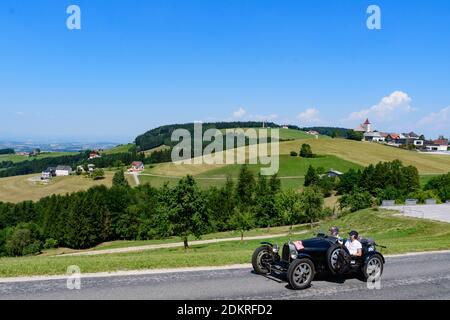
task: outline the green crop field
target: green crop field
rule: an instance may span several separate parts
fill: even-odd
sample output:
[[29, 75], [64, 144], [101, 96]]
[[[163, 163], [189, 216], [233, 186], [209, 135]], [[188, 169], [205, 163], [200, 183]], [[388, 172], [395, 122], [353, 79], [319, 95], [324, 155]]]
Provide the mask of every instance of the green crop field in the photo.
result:
[[[262, 240], [232, 241], [198, 245], [193, 245], [187, 252], [182, 248], [170, 248], [128, 253], [119, 253], [88, 256], [67, 256], [55, 257], [43, 255], [39, 256], [15, 258], [0, 258], [0, 277], [26, 276], [37, 275], [59, 275], [66, 274], [67, 267], [71, 265], [78, 265], [83, 273], [93, 272], [116, 271], [145, 269], [225, 265], [245, 263], [249, 263], [253, 250], [259, 246]], [[361, 236], [373, 238], [380, 244], [387, 246], [387, 249], [381, 249], [383, 254], [393, 254], [437, 250], [450, 250], [450, 224], [446, 223], [396, 216], [392, 212], [384, 210], [365, 209], [361, 211], [346, 215], [336, 220], [323, 221], [318, 227], [306, 234], [299, 236], [286, 236], [269, 240], [281, 244], [290, 238], [306, 238], [310, 237], [319, 230], [327, 230], [329, 226], [336, 225], [340, 227], [343, 235], [351, 229], [359, 230]]]
[[119, 145], [113, 148], [102, 151], [101, 153], [106, 155], [110, 154], [121, 153], [126, 153], [135, 145], [130, 143], [130, 144]]
[[75, 155], [79, 153], [77, 152], [50, 152], [46, 153], [42, 153], [35, 157], [31, 157], [27, 156], [13, 154], [11, 155], [0, 155], [0, 162], [7, 161], [11, 161], [15, 163], [19, 162], [32, 160], [37, 159], [41, 159], [51, 157], [55, 157], [64, 156]]
[[[346, 172], [351, 168], [360, 168], [360, 166], [345, 160], [340, 159], [334, 156], [322, 156], [315, 158], [308, 159], [299, 157], [292, 157], [288, 155], [280, 155], [280, 166], [278, 176], [281, 180], [282, 188], [297, 188], [302, 186], [304, 181], [304, 176], [309, 166], [318, 167], [322, 167], [326, 170], [334, 169], [342, 172]], [[202, 186], [216, 186], [225, 184], [227, 176], [237, 179], [241, 166], [236, 164], [234, 165], [227, 165], [209, 166], [205, 165], [208, 170], [202, 170], [198, 166], [182, 165], [186, 170], [184, 174], [188, 173], [193, 174], [197, 181]], [[160, 165], [155, 165], [154, 167], [145, 171], [145, 174], [154, 174], [155, 176], [150, 176], [142, 175], [139, 178], [142, 183], [149, 183], [155, 186], [159, 186], [167, 182], [171, 185], [175, 184], [179, 179], [182, 173], [178, 171], [165, 170], [163, 173], [168, 176], [173, 175], [170, 177], [156, 176], [161, 173]], [[260, 168], [267, 166], [259, 165], [249, 165], [250, 170], [257, 175]], [[166, 168], [181, 169], [174, 165], [162, 164]]]

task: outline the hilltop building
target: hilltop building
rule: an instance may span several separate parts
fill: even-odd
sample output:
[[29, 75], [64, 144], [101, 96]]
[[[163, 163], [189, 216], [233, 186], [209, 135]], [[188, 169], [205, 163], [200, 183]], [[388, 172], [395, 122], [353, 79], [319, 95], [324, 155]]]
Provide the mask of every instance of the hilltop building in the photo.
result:
[[354, 131], [359, 132], [366, 132], [364, 133], [372, 132], [372, 125], [369, 120], [370, 119], [366, 119], [366, 121], [362, 124], [358, 126], [358, 127], [354, 129]]

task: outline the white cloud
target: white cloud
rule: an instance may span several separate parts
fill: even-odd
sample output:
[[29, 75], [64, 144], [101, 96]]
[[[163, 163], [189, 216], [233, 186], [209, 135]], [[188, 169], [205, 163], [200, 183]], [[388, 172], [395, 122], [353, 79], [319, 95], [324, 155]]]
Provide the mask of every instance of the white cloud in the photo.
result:
[[278, 118], [278, 115], [276, 114], [263, 115], [257, 114], [248, 114], [246, 110], [242, 107], [238, 110], [232, 113], [232, 119], [228, 119], [228, 121], [232, 121], [238, 119], [244, 121], [273, 121]]
[[16, 115], [19, 116], [23, 116], [26, 114], [24, 112], [20, 111], [16, 112]]
[[372, 118], [377, 121], [381, 122], [386, 121], [391, 121], [400, 116], [404, 113], [410, 112], [414, 110], [410, 105], [411, 99], [407, 93], [400, 91], [395, 91], [388, 96], [383, 97], [379, 103], [369, 108], [354, 112], [350, 114], [347, 120], [363, 120], [366, 118]]
[[302, 112], [298, 115], [298, 119], [303, 123], [316, 123], [320, 122], [320, 112], [318, 109], [314, 108], [309, 108]]
[[418, 126], [423, 127], [431, 127], [434, 129], [445, 129], [449, 130], [450, 126], [450, 106], [445, 108], [444, 108], [437, 112], [434, 112], [424, 117], [418, 121]]
[[240, 109], [234, 112], [233, 113], [233, 117], [236, 118], [241, 118], [246, 114], [246, 110], [241, 107], [242, 108], [238, 108]]

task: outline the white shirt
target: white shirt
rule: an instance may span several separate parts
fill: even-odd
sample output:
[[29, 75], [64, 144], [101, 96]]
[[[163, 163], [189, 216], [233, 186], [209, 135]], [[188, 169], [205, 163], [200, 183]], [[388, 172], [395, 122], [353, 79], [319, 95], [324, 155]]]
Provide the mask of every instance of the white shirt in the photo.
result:
[[358, 250], [358, 249], [362, 249], [362, 245], [361, 244], [358, 240], [354, 240], [353, 243], [351, 240], [347, 240], [349, 241], [346, 241], [345, 245], [351, 255], [356, 255]]

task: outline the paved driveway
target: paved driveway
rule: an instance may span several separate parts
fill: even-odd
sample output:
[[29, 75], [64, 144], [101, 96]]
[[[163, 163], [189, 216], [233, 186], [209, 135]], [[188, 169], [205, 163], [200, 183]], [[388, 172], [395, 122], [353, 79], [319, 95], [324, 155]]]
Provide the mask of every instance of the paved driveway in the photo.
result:
[[403, 215], [419, 218], [441, 221], [450, 223], [450, 204], [443, 204], [439, 205], [422, 205], [400, 206], [390, 206], [382, 207], [386, 209], [399, 211]]

